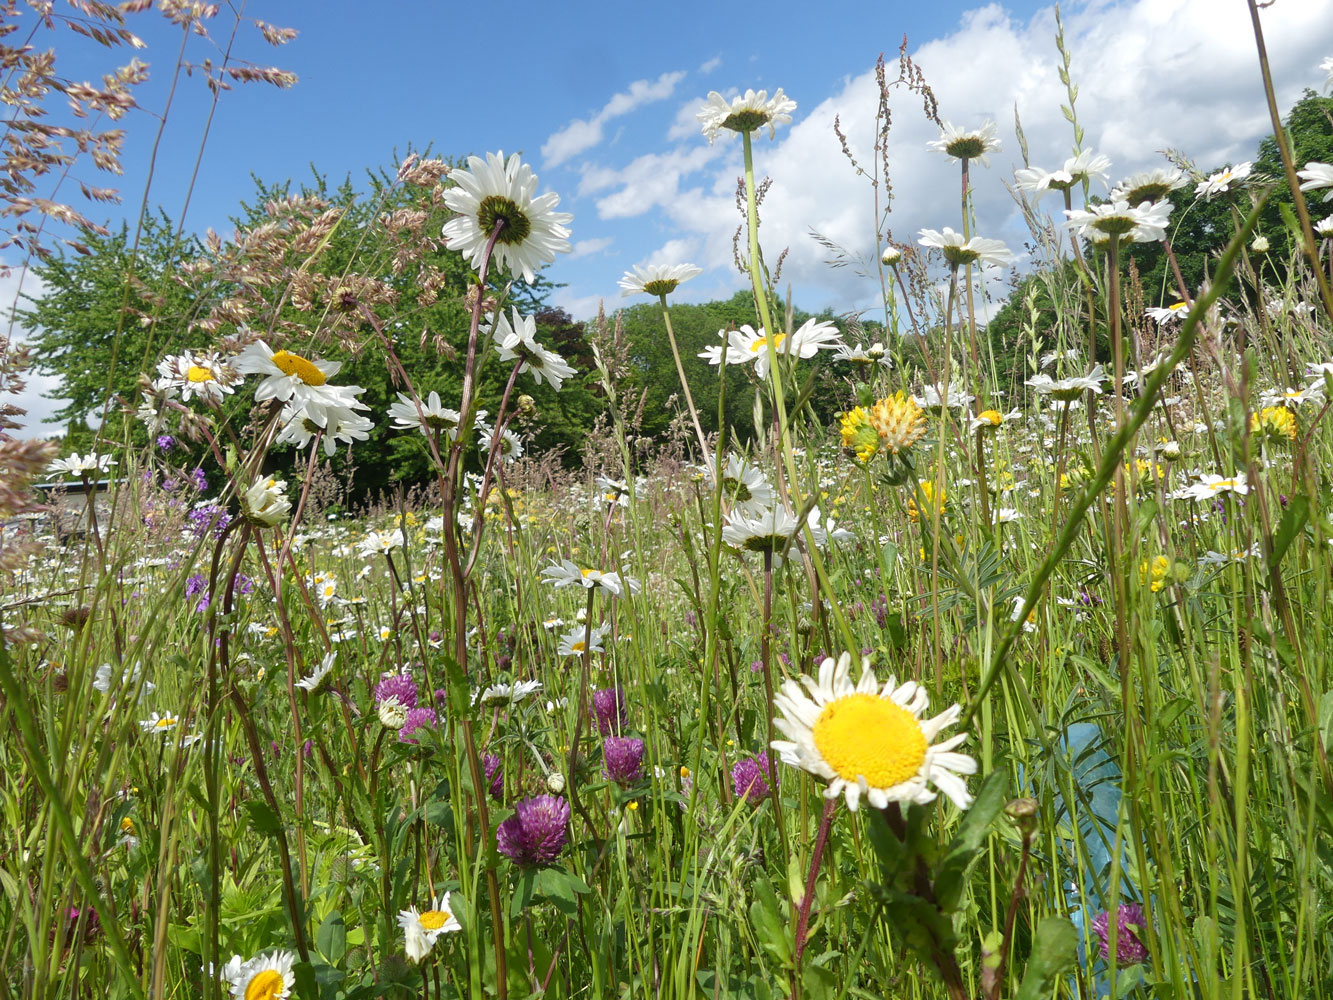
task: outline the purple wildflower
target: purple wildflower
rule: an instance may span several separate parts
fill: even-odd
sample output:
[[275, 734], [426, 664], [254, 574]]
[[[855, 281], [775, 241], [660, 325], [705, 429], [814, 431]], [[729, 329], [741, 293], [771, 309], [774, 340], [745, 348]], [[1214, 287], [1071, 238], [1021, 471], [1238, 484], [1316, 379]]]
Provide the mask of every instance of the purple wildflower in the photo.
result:
[[762, 659], [755, 659], [750, 665], [750, 669], [752, 673], [761, 673], [763, 670], [763, 663]]
[[624, 787], [638, 781], [642, 774], [642, 763], [645, 747], [644, 742], [636, 738], [607, 736], [603, 744], [604, 773], [606, 777]]
[[[1149, 954], [1139, 935], [1145, 931], [1146, 923], [1142, 907], [1136, 903], [1124, 903], [1119, 906], [1117, 914], [1116, 964], [1123, 966], [1143, 963], [1148, 959]], [[1092, 928], [1098, 936], [1103, 956], [1109, 960], [1109, 912], [1102, 912], [1092, 921]]]
[[391, 698], [395, 698], [405, 707], [410, 710], [416, 707], [418, 699], [418, 690], [415, 681], [407, 673], [399, 673], [387, 672], [381, 675], [381, 679], [374, 689], [374, 700], [377, 705]]
[[486, 753], [483, 757], [484, 771], [489, 793], [494, 800], [501, 801], [503, 797], [504, 777], [501, 757], [492, 753]]
[[165, 452], [173, 449], [176, 443], [174, 438], [170, 435], [161, 435], [156, 438], [156, 444], [159, 449]]
[[878, 627], [882, 630], [887, 627], [889, 608], [887, 597], [881, 594], [875, 598], [871, 605], [871, 609], [876, 621]]
[[195, 489], [201, 493], [207, 490], [208, 483], [206, 475], [202, 467], [196, 467], [190, 475], [191, 482]]
[[599, 733], [604, 736], [611, 735], [619, 735], [627, 725], [627, 711], [623, 693], [619, 687], [597, 689], [593, 694], [590, 713], [595, 721]]
[[759, 805], [770, 793], [768, 762], [766, 755], [761, 754], [756, 757], [743, 757], [732, 768], [731, 773], [734, 791], [737, 797], [743, 797], [752, 805]]
[[398, 733], [399, 742], [408, 743], [416, 745], [418, 741], [411, 737], [416, 731], [424, 726], [433, 726], [437, 720], [433, 709], [426, 707], [413, 707], [408, 710], [406, 720]]
[[570, 816], [570, 805], [561, 798], [551, 795], [539, 795], [517, 802], [515, 813], [497, 827], [497, 849], [522, 867], [547, 866], [559, 856], [567, 841], [567, 827]]
[[205, 504], [187, 514], [191, 529], [196, 537], [201, 538], [211, 531], [214, 538], [220, 538], [231, 520], [230, 516], [223, 507], [216, 504]]
[[186, 582], [185, 594], [188, 598], [204, 592], [207, 588], [207, 578], [202, 574], [194, 574], [189, 577]]

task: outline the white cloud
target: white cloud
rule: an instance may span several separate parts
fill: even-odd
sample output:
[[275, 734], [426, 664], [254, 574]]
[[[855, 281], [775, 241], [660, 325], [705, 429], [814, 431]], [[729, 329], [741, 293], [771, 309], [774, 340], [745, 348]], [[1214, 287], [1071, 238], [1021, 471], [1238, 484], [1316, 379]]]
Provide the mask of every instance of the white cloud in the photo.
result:
[[[602, 295], [577, 296], [568, 289], [563, 288], [555, 291], [552, 297], [552, 301], [555, 306], [564, 310], [576, 321], [589, 321], [594, 320], [605, 299]], [[609, 314], [616, 306], [613, 295], [606, 305]]]
[[573, 242], [570, 260], [599, 253], [609, 247], [615, 241], [611, 236]]
[[[1205, 170], [1250, 156], [1270, 127], [1245, 5], [1220, 5], [1214, 0], [1088, 0], [1063, 19], [1085, 145], [1112, 158], [1112, 180], [1163, 162], [1160, 150], [1180, 149]], [[872, 189], [843, 156], [832, 126], [836, 114], [860, 165], [871, 167], [877, 90], [872, 70], [847, 80], [840, 92], [818, 104], [801, 106], [795, 124], [771, 143], [764, 137], [755, 143], [756, 169], [774, 180], [761, 211], [765, 255], [771, 265], [788, 246], [783, 275], [805, 308], [866, 306], [874, 301], [878, 283], [824, 263], [829, 253], [809, 236], [811, 228], [866, 259], [872, 258], [877, 224]], [[997, 3], [966, 13], [954, 33], [923, 45], [913, 55], [939, 100], [940, 115], [964, 126], [995, 119], [1005, 146], [986, 169], [972, 170], [977, 231], [1019, 247], [1029, 234], [1005, 184], [1022, 162], [1013, 126], [1017, 108], [1035, 165], [1053, 168], [1072, 152], [1074, 135], [1060, 108], [1068, 100], [1059, 79], [1053, 8], [1044, 9], [1027, 21], [1015, 20]], [[731, 270], [733, 234], [740, 220], [734, 208], [735, 183], [740, 173], [739, 142], [720, 139], [709, 157], [692, 117], [698, 102], [679, 107], [667, 137], [695, 139], [675, 150], [644, 155], [619, 171], [600, 169], [585, 172], [583, 191], [609, 191], [596, 204], [601, 218], [634, 217], [655, 208], [668, 238], [690, 242], [696, 265]], [[889, 160], [894, 200], [887, 222], [898, 242], [914, 241], [921, 227], [959, 226], [959, 166], [924, 146], [938, 131], [920, 112], [920, 97], [895, 90]], [[1261, 14], [1280, 107], [1285, 110], [1324, 77], [1316, 68], [1328, 49], [1333, 0], [1267, 7]], [[1058, 215], [1056, 198], [1048, 197], [1041, 209]]]
[[603, 137], [603, 127], [608, 121], [626, 114], [644, 104], [669, 98], [679, 82], [686, 74], [684, 70], [664, 73], [655, 80], [639, 80], [631, 84], [627, 92], [616, 94], [592, 119], [572, 121], [564, 128], [552, 134], [543, 145], [541, 150], [546, 166], [555, 166], [599, 144]]
[[706, 75], [711, 73], [722, 65], [723, 58], [719, 55], [706, 61], [699, 66], [698, 71], [701, 75]]
[[[29, 371], [24, 373], [25, 389], [14, 395], [0, 395], [0, 403], [8, 403], [26, 409], [26, 416], [15, 418], [24, 425], [11, 433], [18, 438], [35, 438], [61, 436], [64, 424], [44, 424], [66, 401], [62, 399], [46, 399], [45, 394], [59, 392], [61, 381], [58, 377], [42, 375]], [[0, 274], [0, 335], [7, 334], [18, 345], [24, 341], [26, 332], [16, 318], [10, 326], [16, 299], [21, 289], [24, 296], [40, 297], [44, 288], [39, 278], [30, 273], [23, 276], [20, 290], [20, 273], [16, 268], [7, 275]], [[29, 304], [19, 300], [18, 304], [21, 309]], [[0, 273], [5, 263], [0, 260]]]

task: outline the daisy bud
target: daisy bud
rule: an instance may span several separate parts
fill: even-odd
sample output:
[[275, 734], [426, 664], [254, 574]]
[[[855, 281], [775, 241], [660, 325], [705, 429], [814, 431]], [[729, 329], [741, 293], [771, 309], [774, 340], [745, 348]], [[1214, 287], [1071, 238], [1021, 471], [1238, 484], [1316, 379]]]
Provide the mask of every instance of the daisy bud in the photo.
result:
[[552, 772], [546, 776], [546, 787], [552, 794], [557, 795], [561, 794], [564, 790], [565, 786], [565, 778], [560, 772]]
[[899, 263], [902, 257], [902, 252], [897, 246], [889, 245], [884, 251], [881, 258], [882, 262], [885, 266], [893, 266]]

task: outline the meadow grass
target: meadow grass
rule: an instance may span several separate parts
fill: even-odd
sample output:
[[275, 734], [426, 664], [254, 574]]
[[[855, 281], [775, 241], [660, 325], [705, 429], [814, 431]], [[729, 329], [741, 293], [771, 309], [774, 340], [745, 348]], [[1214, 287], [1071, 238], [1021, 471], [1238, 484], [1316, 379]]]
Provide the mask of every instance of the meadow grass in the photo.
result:
[[[725, 402], [684, 393], [678, 439], [646, 451], [634, 434], [636, 401], [621, 394], [615, 323], [600, 318], [590, 335], [607, 412], [580, 472], [519, 451], [540, 420], [521, 393], [536, 371], [558, 387], [563, 370], [504, 303], [505, 282], [563, 249], [559, 213], [513, 193], [519, 160], [419, 172], [437, 199], [482, 189], [444, 231], [497, 296], [470, 295], [462, 398], [434, 404], [398, 360], [385, 316], [347, 292], [339, 308], [404, 381], [398, 420], [429, 454], [435, 473], [424, 491], [351, 514], [323, 496], [314, 470], [326, 439], [357, 450], [356, 393], [306, 345], [257, 328], [164, 360], [142, 410], [109, 411], [93, 459], [68, 465], [74, 481], [116, 477], [88, 530], [58, 539], [44, 520], [5, 577], [0, 665], [0, 989], [5, 999], [80, 996], [354, 1000], [379, 996], [800, 997], [1325, 997], [1330, 989], [1330, 572], [1330, 240], [1316, 241], [1301, 196], [1292, 258], [1267, 269], [1252, 233], [1269, 186], [1230, 187], [1236, 229], [1206, 288], [1179, 288], [1186, 306], [1160, 321], [1141, 314], [1124, 246], [1152, 237], [1152, 205], [1114, 206], [1074, 239], [1024, 200], [1056, 318], [1025, 326], [1023, 384], [1004, 384], [980, 312], [1003, 249], [975, 237], [968, 195], [991, 137], [943, 128], [939, 148], [962, 163], [961, 233], [925, 236], [944, 264], [927, 279], [925, 252], [893, 245], [881, 264], [886, 346], [851, 343], [852, 324], [794, 324], [763, 268], [754, 138], [791, 111], [781, 92], [713, 102], [700, 114], [705, 133], [744, 142], [747, 270], [763, 330], [722, 331], [715, 363], [751, 365], [756, 435], [705, 437], [697, 412]], [[858, 357], [837, 428], [813, 419], [809, 371], [834, 346]], [[214, 458], [195, 473], [152, 440], [165, 432], [197, 435]], [[654, 272], [640, 289], [659, 299], [679, 365], [668, 297], [687, 273]], [[216, 401], [262, 386], [249, 426], [224, 421]], [[877, 680], [850, 694], [833, 667], [846, 654], [853, 685], [866, 662]], [[287, 474], [270, 457], [280, 434], [303, 450]], [[486, 366], [505, 372], [504, 392], [483, 400], [477, 387]], [[804, 693], [817, 696], [803, 741], [794, 722]], [[964, 757], [924, 750], [962, 732]], [[881, 723], [838, 722], [838, 705]], [[919, 725], [950, 706], [943, 733]]]

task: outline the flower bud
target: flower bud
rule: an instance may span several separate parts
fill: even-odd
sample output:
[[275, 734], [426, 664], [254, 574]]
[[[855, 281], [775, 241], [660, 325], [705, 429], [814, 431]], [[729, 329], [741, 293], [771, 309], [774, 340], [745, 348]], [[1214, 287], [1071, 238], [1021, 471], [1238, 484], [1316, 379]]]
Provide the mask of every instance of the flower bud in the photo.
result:
[[550, 772], [546, 778], [546, 784], [548, 791], [552, 794], [558, 795], [562, 793], [565, 787], [565, 778], [560, 772]]

